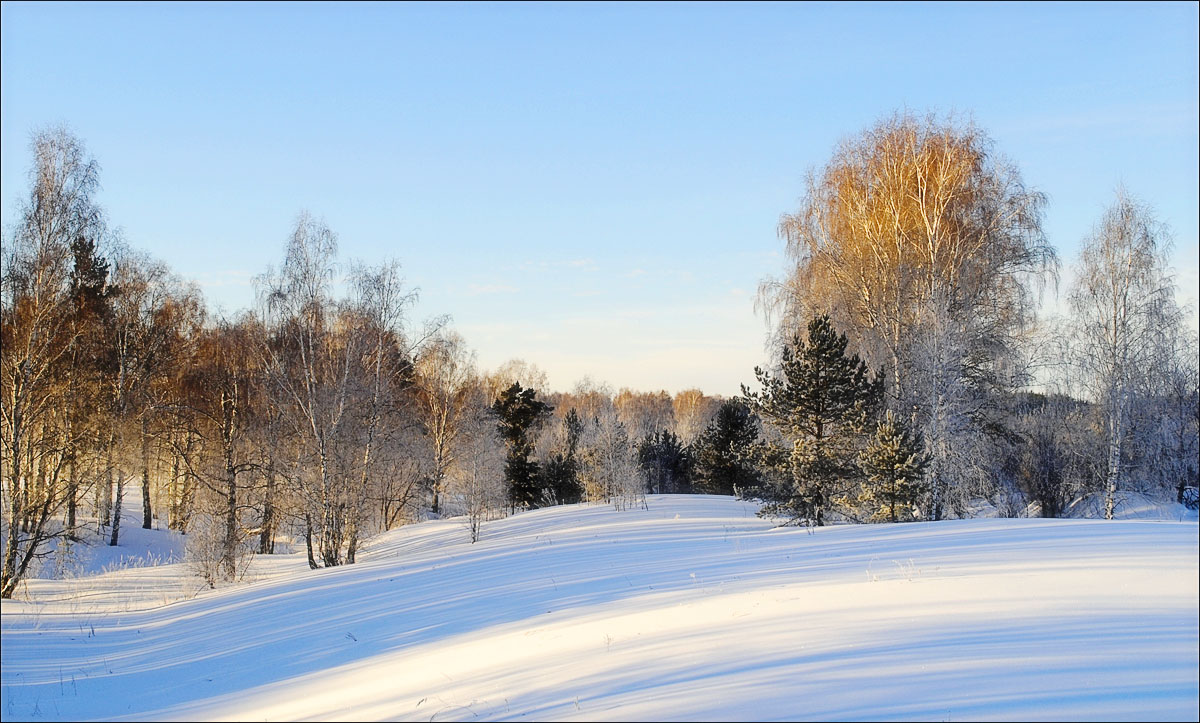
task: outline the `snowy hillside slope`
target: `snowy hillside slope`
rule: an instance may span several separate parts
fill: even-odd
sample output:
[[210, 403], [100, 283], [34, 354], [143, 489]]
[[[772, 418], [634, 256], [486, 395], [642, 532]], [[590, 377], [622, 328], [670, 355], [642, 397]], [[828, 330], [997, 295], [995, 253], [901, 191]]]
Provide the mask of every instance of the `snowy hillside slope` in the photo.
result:
[[125, 570], [91, 579], [97, 595], [72, 596], [51, 581], [30, 581], [30, 601], [3, 601], [0, 709], [5, 720], [99, 719], [360, 720], [1168, 719], [1195, 720], [1200, 702], [1200, 541], [1196, 522], [993, 519], [801, 529], [776, 527], [754, 516], [754, 506], [727, 497], [655, 496], [644, 510], [582, 505], [543, 509], [487, 524], [481, 542], [471, 546], [461, 521], [441, 520], [402, 528], [375, 539], [356, 566], [310, 572], [301, 554], [256, 560], [252, 582], [179, 600], [190, 573], [184, 564]]

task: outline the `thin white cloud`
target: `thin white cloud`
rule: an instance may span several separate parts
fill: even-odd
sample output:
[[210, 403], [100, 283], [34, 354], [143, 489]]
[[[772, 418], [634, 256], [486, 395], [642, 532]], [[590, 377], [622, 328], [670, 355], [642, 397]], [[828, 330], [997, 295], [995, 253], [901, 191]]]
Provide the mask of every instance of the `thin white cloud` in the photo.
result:
[[521, 290], [515, 286], [500, 284], [469, 284], [467, 293], [472, 296], [516, 293]]
[[547, 260], [527, 261], [520, 264], [517, 268], [523, 271], [533, 271], [542, 272], [566, 269], [572, 269], [586, 271], [594, 271], [599, 269], [593, 258], [581, 258], [561, 260]]

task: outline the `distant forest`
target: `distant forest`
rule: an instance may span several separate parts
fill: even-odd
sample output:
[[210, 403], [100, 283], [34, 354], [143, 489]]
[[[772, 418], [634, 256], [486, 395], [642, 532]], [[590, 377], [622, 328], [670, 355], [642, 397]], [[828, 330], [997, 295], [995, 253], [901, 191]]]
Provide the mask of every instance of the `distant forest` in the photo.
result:
[[256, 276], [256, 306], [231, 316], [212, 316], [195, 284], [117, 238], [96, 197], [100, 166], [64, 127], [35, 133], [28, 189], [13, 227], [5, 231], [0, 272], [0, 435], [4, 549], [0, 596], [8, 598], [42, 558], [79, 541], [120, 542], [122, 506], [140, 496], [143, 527], [163, 526], [187, 534], [189, 556], [212, 585], [238, 577], [254, 554], [272, 554], [284, 539], [304, 548], [312, 568], [352, 564], [363, 541], [385, 529], [431, 517], [461, 515], [474, 542], [486, 521], [524, 509], [583, 501], [644, 506], [647, 493], [731, 494], [761, 502], [761, 513], [788, 525], [927, 520], [975, 516], [1114, 516], [1129, 496], [1196, 507], [1200, 429], [1197, 340], [1180, 308], [1166, 261], [1170, 233], [1147, 204], [1120, 188], [1074, 258], [1065, 318], [1037, 318], [1039, 292], [1056, 284], [1062, 261], [1041, 228], [1046, 201], [976, 126], [934, 116], [895, 114], [844, 140], [824, 164], [809, 171], [799, 206], [779, 221], [788, 264], [760, 287], [759, 303], [773, 322], [772, 349], [735, 398], [611, 389], [587, 379], [568, 392], [550, 390], [537, 364], [516, 359], [492, 371], [480, 370], [467, 343], [443, 318], [418, 323], [397, 261], [374, 266], [339, 260], [336, 232], [306, 213], [299, 217], [277, 265]]

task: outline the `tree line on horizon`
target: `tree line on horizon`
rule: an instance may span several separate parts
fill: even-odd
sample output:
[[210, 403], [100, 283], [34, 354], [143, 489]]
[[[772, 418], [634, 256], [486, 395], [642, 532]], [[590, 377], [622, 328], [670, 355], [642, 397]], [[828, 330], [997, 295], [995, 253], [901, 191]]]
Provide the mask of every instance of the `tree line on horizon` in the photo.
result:
[[1046, 202], [973, 124], [898, 113], [843, 141], [826, 164], [809, 172], [800, 208], [780, 220], [789, 260], [782, 277], [764, 282], [759, 297], [775, 318], [774, 359], [754, 371], [757, 385], [734, 398], [618, 390], [585, 379], [569, 392], [552, 392], [537, 366], [517, 359], [487, 373], [444, 317], [417, 323], [398, 262], [340, 264], [335, 231], [305, 213], [297, 220], [280, 264], [255, 277], [256, 305], [232, 316], [209, 315], [197, 286], [115, 236], [95, 198], [100, 170], [79, 140], [62, 127], [34, 134], [30, 188], [0, 255], [0, 468], [4, 551], [0, 596], [9, 598], [40, 561], [90, 539], [118, 545], [127, 496], [140, 495], [145, 529], [157, 524], [188, 534], [188, 555], [211, 584], [238, 577], [252, 554], [271, 554], [280, 540], [297, 540], [313, 568], [352, 564], [363, 541], [376, 533], [429, 516], [462, 515], [475, 542], [485, 521], [522, 509], [585, 501], [644, 506], [646, 493], [733, 494], [763, 502], [762, 513], [793, 523], [930, 520], [979, 514], [1060, 516], [1083, 501], [1098, 500], [1094, 514], [1112, 518], [1125, 492], [1195, 505], [1200, 410], [1196, 336], [1188, 330], [1166, 267], [1169, 233], [1147, 206], [1122, 189], [1082, 244], [1064, 319], [1037, 319], [1036, 293], [1057, 278], [1060, 261], [1040, 226]]

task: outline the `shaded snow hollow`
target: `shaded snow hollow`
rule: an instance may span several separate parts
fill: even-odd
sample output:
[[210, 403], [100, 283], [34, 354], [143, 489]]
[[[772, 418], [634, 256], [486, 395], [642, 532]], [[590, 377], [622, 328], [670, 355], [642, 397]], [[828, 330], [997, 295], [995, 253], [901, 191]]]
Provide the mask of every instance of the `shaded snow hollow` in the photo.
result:
[[581, 504], [533, 511], [484, 525], [483, 540], [472, 546], [460, 520], [439, 520], [406, 527], [376, 538], [354, 566], [310, 572], [301, 554], [256, 559], [248, 584], [198, 593], [185, 563], [123, 570], [80, 581], [29, 581], [29, 601], [3, 601], [0, 711], [5, 719], [376, 720], [1164, 719], [1196, 720], [1200, 703], [1198, 525], [1191, 522], [998, 519], [783, 529], [755, 517], [753, 505], [717, 496], [652, 496], [645, 511]]

